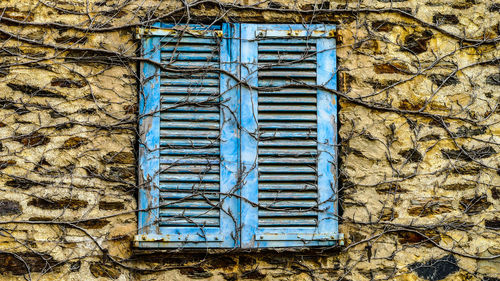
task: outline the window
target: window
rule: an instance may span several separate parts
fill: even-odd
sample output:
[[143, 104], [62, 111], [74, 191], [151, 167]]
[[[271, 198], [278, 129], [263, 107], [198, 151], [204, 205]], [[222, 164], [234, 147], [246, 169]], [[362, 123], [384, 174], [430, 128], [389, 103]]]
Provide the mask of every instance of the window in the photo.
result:
[[140, 103], [139, 185], [139, 233], [136, 238], [138, 247], [155, 248], [244, 248], [329, 246], [337, 244], [342, 237], [338, 232], [337, 212], [336, 97], [329, 89], [336, 89], [336, 49], [333, 25], [259, 24], [242, 24], [214, 26], [156, 24], [153, 28], [139, 30], [142, 38], [143, 56]]

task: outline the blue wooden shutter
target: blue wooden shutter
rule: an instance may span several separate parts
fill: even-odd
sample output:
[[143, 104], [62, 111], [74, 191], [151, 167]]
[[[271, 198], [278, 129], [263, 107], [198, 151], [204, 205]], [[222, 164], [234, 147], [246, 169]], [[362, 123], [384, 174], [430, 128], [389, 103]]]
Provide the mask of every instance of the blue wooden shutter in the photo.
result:
[[235, 81], [228, 75], [221, 73], [220, 69], [238, 76], [237, 64], [240, 41], [231, 39], [238, 36], [239, 26], [230, 25], [205, 27], [194, 25], [173, 25], [158, 24], [150, 29], [140, 30], [144, 37], [143, 42], [144, 56], [166, 67], [162, 70], [156, 65], [144, 63], [142, 67], [143, 79], [143, 93], [140, 98], [140, 182], [139, 204], [144, 211], [139, 213], [139, 234], [136, 238], [139, 247], [192, 248], [238, 247], [239, 239], [236, 230], [239, 223], [237, 179], [239, 164], [239, 144], [237, 123], [239, 110], [239, 91]]
[[318, 85], [331, 89], [336, 89], [336, 63], [334, 25], [277, 25], [241, 24], [241, 76], [244, 81], [241, 92], [241, 152], [242, 192], [241, 212], [242, 234], [241, 244], [243, 248], [263, 247], [320, 246], [334, 245], [339, 238], [337, 219], [336, 173], [337, 167], [336, 156], [336, 117], [337, 103], [335, 95], [314, 86]]

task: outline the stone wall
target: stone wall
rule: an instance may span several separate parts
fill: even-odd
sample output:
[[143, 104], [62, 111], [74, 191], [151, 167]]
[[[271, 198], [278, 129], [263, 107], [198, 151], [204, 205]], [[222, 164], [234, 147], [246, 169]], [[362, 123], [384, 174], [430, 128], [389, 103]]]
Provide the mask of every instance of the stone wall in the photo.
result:
[[[5, 280], [325, 280], [500, 280], [500, 146], [500, 43], [500, 3], [493, 0], [336, 0], [320, 2], [308, 1], [187, 1], [119, 0], [106, 1], [48, 0], [3, 0], [0, 5], [0, 279]], [[137, 231], [137, 192], [136, 175], [139, 41], [134, 37], [135, 28], [155, 21], [205, 23], [216, 21], [241, 22], [332, 22], [338, 25], [340, 156], [340, 178], [342, 216], [340, 230], [346, 237], [344, 247], [314, 251], [204, 254], [145, 252], [132, 248], [133, 237]]]

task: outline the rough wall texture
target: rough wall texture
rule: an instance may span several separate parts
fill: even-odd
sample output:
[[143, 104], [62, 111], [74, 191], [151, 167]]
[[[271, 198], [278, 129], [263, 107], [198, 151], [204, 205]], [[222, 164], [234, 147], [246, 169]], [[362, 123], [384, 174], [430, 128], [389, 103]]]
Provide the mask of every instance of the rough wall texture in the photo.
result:
[[[0, 280], [241, 280], [500, 280], [500, 122], [499, 110], [500, 94], [500, 3], [492, 0], [381, 0], [365, 1], [337, 0], [321, 2], [253, 1], [142, 1], [4, 0], [0, 5]], [[340, 231], [346, 235], [345, 246], [339, 249], [310, 252], [216, 254], [146, 253], [135, 250], [131, 243], [137, 230], [136, 150], [138, 93], [137, 67], [139, 42], [134, 37], [135, 27], [157, 21], [210, 22], [219, 20], [265, 22], [333, 22], [338, 24], [340, 40], [338, 49], [340, 110], [342, 218]]]

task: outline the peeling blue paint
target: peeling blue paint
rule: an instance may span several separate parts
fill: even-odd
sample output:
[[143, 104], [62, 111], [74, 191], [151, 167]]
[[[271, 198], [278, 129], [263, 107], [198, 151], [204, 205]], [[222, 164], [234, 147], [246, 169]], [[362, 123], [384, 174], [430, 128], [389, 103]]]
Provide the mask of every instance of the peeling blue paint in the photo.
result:
[[[164, 206], [139, 213], [139, 234], [136, 238], [140, 247], [191, 248], [244, 248], [314, 246], [334, 246], [342, 236], [338, 231], [337, 208], [337, 99], [331, 92], [316, 88], [316, 84], [329, 89], [336, 89], [336, 49], [333, 25], [243, 24], [226, 24], [211, 27], [210, 32], [178, 38], [172, 32], [153, 30], [143, 40], [144, 56], [158, 62], [187, 69], [210, 66], [222, 69], [221, 74], [211, 71], [183, 76], [176, 73], [160, 73], [157, 67], [144, 63], [142, 70], [145, 81], [140, 101], [140, 126], [144, 141], [140, 148], [140, 174], [150, 185], [140, 188], [139, 199], [141, 208]], [[183, 26], [195, 31], [202, 31], [205, 27], [197, 25]], [[170, 24], [155, 24], [155, 28], [178, 28]], [[180, 105], [186, 103], [203, 103], [203, 106]], [[239, 84], [232, 76], [242, 78]], [[268, 87], [262, 91], [253, 87]]]

